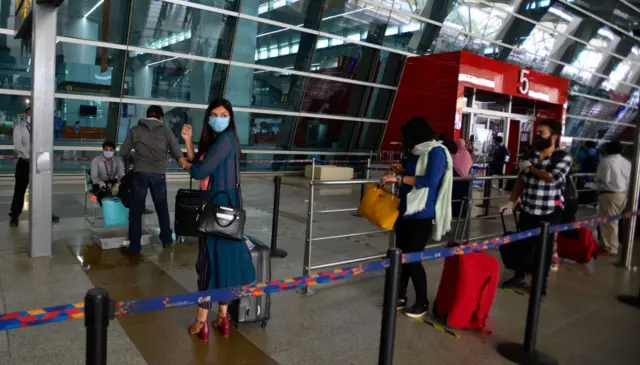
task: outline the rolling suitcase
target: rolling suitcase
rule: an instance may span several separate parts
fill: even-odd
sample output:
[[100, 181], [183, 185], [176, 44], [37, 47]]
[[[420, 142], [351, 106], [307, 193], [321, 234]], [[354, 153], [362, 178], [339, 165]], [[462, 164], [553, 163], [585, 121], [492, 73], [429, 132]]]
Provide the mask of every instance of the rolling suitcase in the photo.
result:
[[500, 265], [495, 257], [483, 252], [478, 252], [457, 256], [446, 257], [442, 275], [433, 307], [433, 313], [450, 327], [478, 331], [488, 334], [492, 333], [492, 324], [489, 315], [500, 278]]
[[[244, 297], [232, 302], [229, 307], [229, 311], [232, 320], [236, 327], [240, 324], [247, 323], [260, 323], [263, 329], [265, 328], [270, 317], [270, 311], [271, 301], [270, 294], [266, 294], [261, 296]], [[256, 273], [256, 283], [271, 282], [271, 266], [270, 247], [258, 240], [252, 237], [244, 237], [250, 241], [252, 245], [251, 254]]]
[[175, 202], [174, 232], [179, 241], [183, 241], [185, 237], [197, 237], [199, 234], [196, 229], [196, 219], [199, 208], [205, 203], [207, 191], [197, 189], [199, 190], [192, 189], [192, 179], [190, 179], [190, 189], [178, 189]]
[[[529, 254], [527, 250], [531, 246], [523, 242], [520, 241], [500, 246], [499, 250], [504, 266], [510, 270], [518, 270], [526, 266], [526, 262]], [[505, 236], [516, 232], [508, 230], [506, 225], [504, 212], [500, 212], [500, 215], [504, 233]], [[514, 209], [513, 214], [516, 225], [516, 230], [518, 230], [519, 226], [516, 209]]]
[[579, 228], [577, 231], [577, 238], [573, 231], [559, 233], [557, 239], [557, 244], [558, 254], [560, 258], [567, 259], [582, 264], [587, 263], [598, 257], [600, 251], [597, 243], [590, 229], [586, 228]]

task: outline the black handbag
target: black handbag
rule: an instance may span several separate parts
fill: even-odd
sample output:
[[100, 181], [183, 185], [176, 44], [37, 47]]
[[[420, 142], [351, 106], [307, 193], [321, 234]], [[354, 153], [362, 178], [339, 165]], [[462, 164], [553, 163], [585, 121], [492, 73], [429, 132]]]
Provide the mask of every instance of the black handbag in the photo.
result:
[[[238, 148], [236, 155], [236, 184], [238, 195], [238, 209], [232, 207], [230, 195], [225, 191], [220, 191], [214, 194], [213, 197], [202, 206], [196, 218], [196, 228], [199, 233], [208, 236], [214, 236], [234, 240], [242, 241], [244, 238], [244, 229], [246, 218], [246, 213], [243, 208], [239, 171], [239, 156], [240, 152]], [[215, 203], [216, 199], [220, 195], [225, 195], [228, 200], [228, 206], [219, 205]], [[210, 188], [211, 182], [208, 183]]]

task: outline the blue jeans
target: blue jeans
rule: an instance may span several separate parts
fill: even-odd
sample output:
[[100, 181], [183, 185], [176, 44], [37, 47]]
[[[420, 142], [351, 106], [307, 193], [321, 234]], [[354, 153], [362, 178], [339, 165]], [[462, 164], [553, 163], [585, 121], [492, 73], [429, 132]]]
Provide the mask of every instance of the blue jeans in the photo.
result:
[[130, 204], [129, 227], [129, 236], [130, 244], [129, 249], [132, 251], [140, 251], [141, 247], [142, 221], [142, 215], [144, 215], [147, 190], [150, 190], [152, 199], [157, 213], [160, 227], [160, 239], [163, 245], [170, 245], [173, 241], [167, 197], [167, 187], [165, 174], [155, 173], [133, 172], [130, 191], [131, 200]]

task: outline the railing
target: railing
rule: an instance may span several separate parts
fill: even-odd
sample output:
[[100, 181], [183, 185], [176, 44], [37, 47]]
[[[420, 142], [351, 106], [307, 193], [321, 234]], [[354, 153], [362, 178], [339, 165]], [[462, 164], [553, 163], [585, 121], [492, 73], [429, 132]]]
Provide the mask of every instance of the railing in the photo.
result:
[[[402, 263], [429, 261], [466, 255], [484, 251], [539, 236], [541, 249], [537, 253], [531, 289], [523, 344], [509, 343], [499, 345], [498, 350], [503, 356], [517, 363], [541, 363], [534, 361], [546, 355], [539, 352], [536, 347], [546, 250], [552, 249], [552, 242], [549, 238], [550, 234], [595, 226], [602, 223], [627, 219], [640, 215], [640, 210], [623, 214], [552, 226], [546, 223], [539, 228], [487, 240], [469, 241], [457, 246], [432, 249], [402, 255], [398, 249], [389, 249], [385, 258], [364, 264], [327, 271], [313, 275], [254, 284], [241, 287], [125, 301], [113, 301], [105, 289], [90, 289], [83, 302], [52, 307], [0, 314], [0, 331], [10, 330], [84, 318], [86, 330], [86, 365], [106, 365], [108, 352], [107, 347], [108, 326], [115, 318], [147, 312], [194, 306], [205, 301], [216, 302], [236, 300], [245, 297], [268, 295], [355, 277], [368, 273], [387, 269], [385, 285], [378, 365], [389, 365], [393, 363], [397, 298], [400, 267]], [[619, 299], [635, 306], [640, 305], [640, 294], [638, 298], [624, 296]]]

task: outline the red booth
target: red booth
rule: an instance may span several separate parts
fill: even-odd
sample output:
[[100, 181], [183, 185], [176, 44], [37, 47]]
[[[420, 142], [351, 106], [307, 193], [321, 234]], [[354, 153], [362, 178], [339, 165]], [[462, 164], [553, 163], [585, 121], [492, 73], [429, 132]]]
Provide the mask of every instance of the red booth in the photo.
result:
[[383, 141], [381, 150], [394, 150], [397, 143], [401, 141], [400, 126], [412, 117], [422, 117], [428, 120], [437, 133], [454, 139], [475, 137], [474, 153], [480, 160], [495, 136], [502, 135], [512, 156], [518, 156], [521, 146], [530, 143], [536, 120], [547, 118], [561, 120], [564, 126], [565, 121], [569, 82], [565, 79], [463, 51], [408, 58], [404, 69]]

